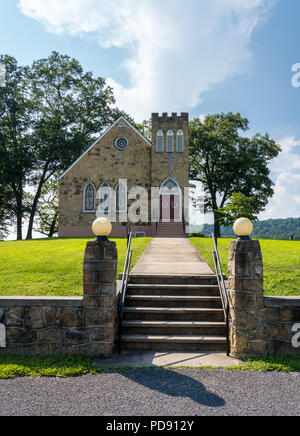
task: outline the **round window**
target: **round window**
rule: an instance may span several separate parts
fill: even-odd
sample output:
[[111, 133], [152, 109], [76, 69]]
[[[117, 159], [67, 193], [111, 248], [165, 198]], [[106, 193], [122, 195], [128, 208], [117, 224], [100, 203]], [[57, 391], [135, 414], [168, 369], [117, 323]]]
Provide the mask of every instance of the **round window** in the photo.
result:
[[128, 141], [127, 138], [117, 138], [115, 142], [115, 145], [117, 149], [122, 151], [126, 149], [128, 145]]

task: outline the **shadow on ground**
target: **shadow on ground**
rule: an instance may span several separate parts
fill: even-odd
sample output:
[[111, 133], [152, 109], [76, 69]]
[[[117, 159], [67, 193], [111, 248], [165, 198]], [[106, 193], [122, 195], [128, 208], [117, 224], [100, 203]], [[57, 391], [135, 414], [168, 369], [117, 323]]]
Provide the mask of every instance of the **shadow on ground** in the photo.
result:
[[162, 369], [137, 369], [119, 372], [122, 376], [151, 390], [160, 392], [166, 395], [176, 397], [186, 397], [202, 405], [212, 407], [220, 407], [225, 405], [225, 400], [219, 396], [211, 392], [208, 392], [203, 384], [192, 378], [174, 371], [161, 368]]

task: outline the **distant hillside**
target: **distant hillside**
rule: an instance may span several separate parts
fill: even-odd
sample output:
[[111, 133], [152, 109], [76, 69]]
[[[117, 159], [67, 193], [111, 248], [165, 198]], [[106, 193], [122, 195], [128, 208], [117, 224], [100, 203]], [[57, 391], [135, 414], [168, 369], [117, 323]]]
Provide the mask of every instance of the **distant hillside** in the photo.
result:
[[[300, 218], [288, 218], [286, 219], [271, 219], [263, 221], [259, 221], [254, 223], [254, 231], [252, 237], [256, 238], [273, 239], [289, 239], [293, 235], [295, 239], [300, 240]], [[232, 227], [227, 227], [221, 226], [221, 233], [222, 237], [235, 237]], [[205, 224], [202, 233], [206, 236], [211, 236], [213, 229], [213, 225]], [[191, 226], [191, 231], [195, 232], [199, 231], [198, 226]]]

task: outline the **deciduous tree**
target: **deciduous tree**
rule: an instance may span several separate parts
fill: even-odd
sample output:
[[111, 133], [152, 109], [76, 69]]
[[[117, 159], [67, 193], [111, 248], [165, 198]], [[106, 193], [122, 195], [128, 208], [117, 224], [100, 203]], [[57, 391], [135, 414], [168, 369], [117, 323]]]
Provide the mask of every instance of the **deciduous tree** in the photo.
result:
[[241, 192], [244, 196], [253, 198], [253, 205], [258, 212], [264, 209], [273, 193], [273, 183], [270, 177], [269, 162], [278, 155], [280, 148], [268, 134], [263, 135], [257, 134], [251, 138], [244, 136], [250, 126], [248, 120], [239, 114], [227, 113], [208, 115], [203, 122], [198, 117], [190, 123], [190, 157], [191, 171], [190, 176], [192, 180], [199, 181], [203, 184], [206, 196], [205, 201], [205, 212], [212, 212], [214, 216], [214, 226], [216, 236], [220, 236], [220, 224], [217, 211], [224, 207], [234, 192]]

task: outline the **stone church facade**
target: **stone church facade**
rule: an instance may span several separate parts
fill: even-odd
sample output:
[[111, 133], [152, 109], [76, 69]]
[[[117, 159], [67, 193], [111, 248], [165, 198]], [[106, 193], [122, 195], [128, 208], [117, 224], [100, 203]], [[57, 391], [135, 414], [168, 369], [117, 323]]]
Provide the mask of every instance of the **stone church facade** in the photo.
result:
[[[162, 222], [168, 222], [168, 229], [173, 229], [173, 235], [183, 230], [188, 223], [187, 213], [184, 206], [184, 194], [189, 186], [189, 118], [187, 113], [175, 114], [162, 114], [152, 113], [152, 138], [151, 142], [141, 135], [125, 118], [121, 117], [111, 126], [100, 137], [60, 178], [59, 223], [59, 237], [92, 237], [91, 225], [96, 216], [105, 216], [114, 209], [116, 220], [113, 224], [112, 236], [119, 237], [126, 236], [127, 226], [138, 236], [157, 236]], [[127, 211], [136, 200], [127, 195], [135, 187], [141, 187], [149, 194], [145, 207], [146, 211], [138, 222], [132, 222], [127, 217]], [[153, 197], [155, 191], [155, 202], [151, 201], [151, 192]]]

